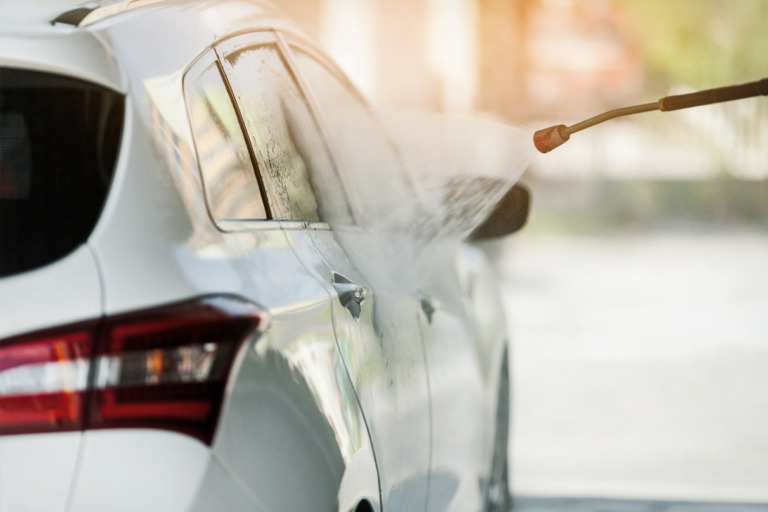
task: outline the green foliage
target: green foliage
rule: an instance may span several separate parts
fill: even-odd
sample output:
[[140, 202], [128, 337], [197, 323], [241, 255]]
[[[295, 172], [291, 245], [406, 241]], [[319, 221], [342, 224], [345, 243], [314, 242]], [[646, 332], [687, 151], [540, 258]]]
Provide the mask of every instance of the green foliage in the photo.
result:
[[638, 45], [646, 63], [649, 79], [648, 86], [663, 95], [670, 85], [684, 84], [699, 88], [708, 88], [755, 80], [768, 76], [768, 1], [762, 0], [615, 0], [618, 5], [623, 5], [636, 24]]

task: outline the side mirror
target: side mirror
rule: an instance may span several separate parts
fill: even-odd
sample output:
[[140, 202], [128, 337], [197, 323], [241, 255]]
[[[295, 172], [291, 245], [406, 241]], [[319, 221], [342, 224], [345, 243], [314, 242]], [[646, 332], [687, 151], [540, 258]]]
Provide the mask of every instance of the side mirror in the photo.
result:
[[529, 215], [531, 202], [531, 195], [528, 189], [522, 184], [515, 184], [500, 200], [487, 218], [469, 234], [467, 241], [482, 241], [502, 237], [519, 231], [526, 223]]

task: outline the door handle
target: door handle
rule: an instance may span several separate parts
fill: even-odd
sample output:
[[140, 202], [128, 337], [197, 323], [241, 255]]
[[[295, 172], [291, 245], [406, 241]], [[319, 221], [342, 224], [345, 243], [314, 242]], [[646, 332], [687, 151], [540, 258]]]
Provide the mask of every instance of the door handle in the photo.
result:
[[431, 324], [435, 313], [438, 307], [438, 302], [434, 299], [425, 293], [419, 292], [417, 295], [420, 302], [421, 307], [426, 317], [428, 323]]
[[355, 320], [359, 320], [362, 305], [365, 300], [368, 291], [363, 287], [356, 284], [340, 274], [332, 271], [332, 284], [337, 293], [342, 306], [349, 310], [352, 316]]

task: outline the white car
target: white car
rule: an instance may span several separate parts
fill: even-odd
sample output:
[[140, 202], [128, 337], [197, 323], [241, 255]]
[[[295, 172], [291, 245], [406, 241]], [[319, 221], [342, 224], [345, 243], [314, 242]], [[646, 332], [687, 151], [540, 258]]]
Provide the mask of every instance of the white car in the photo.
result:
[[[471, 213], [478, 191], [493, 189], [494, 181], [451, 181], [442, 200], [455, 205], [469, 198], [459, 220], [426, 214], [429, 198], [419, 194], [381, 124], [336, 67], [288, 21], [265, 3], [242, 0], [139, 1], [67, 5], [55, 2], [4, 2], [0, 7], [0, 511], [401, 511], [496, 510], [508, 507], [507, 466], [508, 394], [507, 333], [494, 277], [481, 251], [458, 239], [498, 237], [521, 227], [528, 212], [527, 192], [520, 188], [499, 188]], [[461, 222], [482, 212], [489, 219], [471, 231]]]

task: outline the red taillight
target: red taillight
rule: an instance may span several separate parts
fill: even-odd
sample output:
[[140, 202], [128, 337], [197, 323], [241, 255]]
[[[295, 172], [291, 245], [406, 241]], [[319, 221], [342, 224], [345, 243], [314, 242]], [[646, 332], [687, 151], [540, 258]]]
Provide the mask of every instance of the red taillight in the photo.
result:
[[243, 341], [255, 336], [259, 327], [264, 327], [265, 313], [259, 307], [236, 297], [216, 296], [106, 318], [99, 321], [51, 330], [0, 341], [0, 434], [9, 434], [107, 428], [158, 428], [182, 432], [210, 444], [222, 402], [226, 384], [235, 356]]
[[88, 379], [89, 363], [98, 322], [90, 322], [73, 326], [15, 337], [0, 341], [0, 434], [9, 434], [75, 430], [82, 429], [83, 408]]

